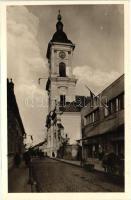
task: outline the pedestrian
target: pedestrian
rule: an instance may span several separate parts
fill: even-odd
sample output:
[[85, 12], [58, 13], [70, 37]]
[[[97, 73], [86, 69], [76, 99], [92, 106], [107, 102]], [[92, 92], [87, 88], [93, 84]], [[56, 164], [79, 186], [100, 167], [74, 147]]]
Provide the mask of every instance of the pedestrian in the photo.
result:
[[84, 167], [85, 163], [85, 159], [83, 157], [82, 150], [81, 148], [80, 155], [80, 163], [81, 167]]
[[95, 158], [96, 153], [96, 149], [94, 144], [92, 148], [92, 157]]
[[29, 167], [31, 158], [29, 151], [28, 151], [23, 154], [25, 155], [23, 155], [26, 166]]
[[55, 157], [55, 153], [53, 151], [52, 156], [53, 157]]

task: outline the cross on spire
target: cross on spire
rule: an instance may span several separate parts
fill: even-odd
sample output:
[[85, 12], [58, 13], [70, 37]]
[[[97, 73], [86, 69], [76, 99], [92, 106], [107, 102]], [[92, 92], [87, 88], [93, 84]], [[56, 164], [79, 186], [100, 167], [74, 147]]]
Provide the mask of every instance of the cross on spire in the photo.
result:
[[57, 16], [58, 21], [61, 21], [62, 17], [61, 18], [60, 10], [58, 10], [58, 18]]

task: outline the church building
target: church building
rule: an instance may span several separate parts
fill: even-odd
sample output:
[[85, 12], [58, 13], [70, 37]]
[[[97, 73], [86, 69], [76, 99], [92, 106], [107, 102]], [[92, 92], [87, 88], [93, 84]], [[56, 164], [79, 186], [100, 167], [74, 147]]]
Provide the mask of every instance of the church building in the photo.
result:
[[[76, 96], [75, 90], [77, 81], [76, 77], [72, 74], [72, 64], [73, 54], [75, 47], [72, 41], [69, 40], [66, 34], [63, 30], [62, 18], [59, 10], [59, 12], [57, 19], [56, 27], [56, 31], [53, 36], [48, 45], [47, 52], [47, 56], [49, 67], [49, 76], [46, 85], [46, 89], [48, 93], [48, 113], [46, 122], [47, 132], [47, 155], [52, 156], [57, 156], [58, 149], [59, 149], [63, 141], [68, 140], [72, 135], [76, 140], [80, 138], [81, 130], [81, 123], [80, 111], [83, 106], [83, 101], [85, 101], [83, 97]], [[77, 132], [78, 137], [76, 137], [76, 132], [71, 132], [75, 126], [78, 126], [78, 134]]]

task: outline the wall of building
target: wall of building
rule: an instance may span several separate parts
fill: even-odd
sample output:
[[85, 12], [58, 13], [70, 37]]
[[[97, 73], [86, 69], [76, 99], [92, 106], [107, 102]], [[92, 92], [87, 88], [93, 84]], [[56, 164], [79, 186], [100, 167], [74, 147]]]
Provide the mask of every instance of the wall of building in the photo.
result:
[[[55, 102], [56, 99], [59, 103], [60, 101], [60, 95], [65, 95], [66, 97], [66, 101], [69, 102], [67, 101], [71, 102], [75, 100], [75, 82], [74, 78], [73, 80], [70, 80], [70, 79], [66, 77], [65, 78], [61, 77], [63, 78], [57, 77], [59, 78], [54, 79], [56, 78], [52, 78], [51, 92], [50, 97], [53, 105], [56, 103], [53, 103], [53, 101]], [[52, 108], [54, 108], [53, 106]]]
[[73, 144], [77, 142], [75, 141], [81, 138], [81, 116], [80, 112], [68, 113], [69, 112], [65, 113], [67, 112], [63, 113], [63, 115], [61, 115], [61, 119], [64, 127], [65, 133], [67, 133], [69, 138], [70, 138], [70, 144]]
[[25, 132], [20, 115], [14, 92], [14, 86], [13, 82], [8, 80], [7, 83], [7, 108], [8, 126], [8, 169], [9, 169], [13, 166], [14, 162], [14, 158], [17, 152], [20, 155], [21, 157], [24, 151], [24, 145], [23, 141], [25, 134]]
[[[101, 98], [100, 102], [99, 99], [94, 99], [93, 104], [91, 103], [93, 102], [88, 103], [87, 107], [83, 108], [81, 112], [82, 130], [82, 135], [84, 151], [84, 156], [86, 160], [88, 156], [89, 157], [98, 157], [98, 154], [101, 150], [105, 153], [114, 152], [117, 154], [124, 154], [124, 75], [123, 75], [115, 81], [100, 94], [98, 94]], [[100, 103], [104, 101], [104, 104]], [[97, 100], [97, 105], [96, 103]]]
[[[53, 76], [53, 73], [56, 77], [56, 73], [58, 77], [59, 75], [59, 63], [65, 61], [63, 62], [67, 65], [66, 66], [69, 70], [68, 69], [69, 73], [70, 74], [66, 74], [71, 77], [72, 75], [71, 64], [72, 66], [72, 45], [70, 44], [64, 43], [66, 44], [62, 43], [55, 43], [52, 45], [51, 52], [51, 67], [52, 65], [51, 72]], [[59, 55], [60, 51], [64, 51], [66, 56], [64, 59], [61, 59]]]
[[79, 146], [76, 144], [71, 144], [73, 145], [68, 145], [66, 146], [63, 159], [70, 160], [78, 160], [78, 156]]

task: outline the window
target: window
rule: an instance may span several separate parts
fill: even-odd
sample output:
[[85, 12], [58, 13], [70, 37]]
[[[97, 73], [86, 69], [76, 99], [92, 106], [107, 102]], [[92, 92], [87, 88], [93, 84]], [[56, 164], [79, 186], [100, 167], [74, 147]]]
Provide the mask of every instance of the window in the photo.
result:
[[85, 117], [86, 119], [86, 125], [90, 124], [94, 122], [94, 113], [92, 113], [90, 114]]
[[86, 126], [87, 121], [86, 116], [83, 121], [83, 125]]
[[92, 113], [91, 113], [86, 116], [85, 117], [86, 124], [84, 122], [84, 126], [85, 125], [88, 125], [97, 121], [100, 119], [99, 109], [94, 110]]
[[105, 110], [105, 116], [107, 116], [117, 111], [118, 109], [118, 102], [117, 98], [115, 98], [113, 99], [108, 102], [107, 103], [107, 108], [103, 109]]
[[58, 133], [58, 139], [60, 142], [61, 136], [61, 132], [59, 128]]
[[105, 116], [107, 116], [111, 114], [120, 110], [124, 109], [124, 93], [122, 93], [122, 94], [111, 100], [107, 103], [108, 108], [107, 106], [108, 109], [105, 108], [104, 111]]
[[119, 102], [117, 97], [116, 99], [116, 111], [120, 110], [119, 109]]
[[64, 95], [60, 95], [60, 106], [65, 106], [66, 104], [66, 96]]
[[124, 109], [124, 93], [120, 95], [119, 94], [118, 101], [118, 109], [120, 110]]
[[94, 122], [99, 120], [99, 109], [98, 109], [94, 111]]
[[104, 109], [104, 113], [105, 117], [109, 115], [109, 107], [105, 107]]
[[59, 65], [59, 73], [60, 77], [66, 77], [66, 67], [65, 63], [61, 62]]
[[89, 124], [89, 115], [87, 116], [85, 116], [85, 123], [84, 124], [85, 126]]
[[112, 100], [111, 101], [111, 113], [117, 112], [116, 111], [116, 98]]

